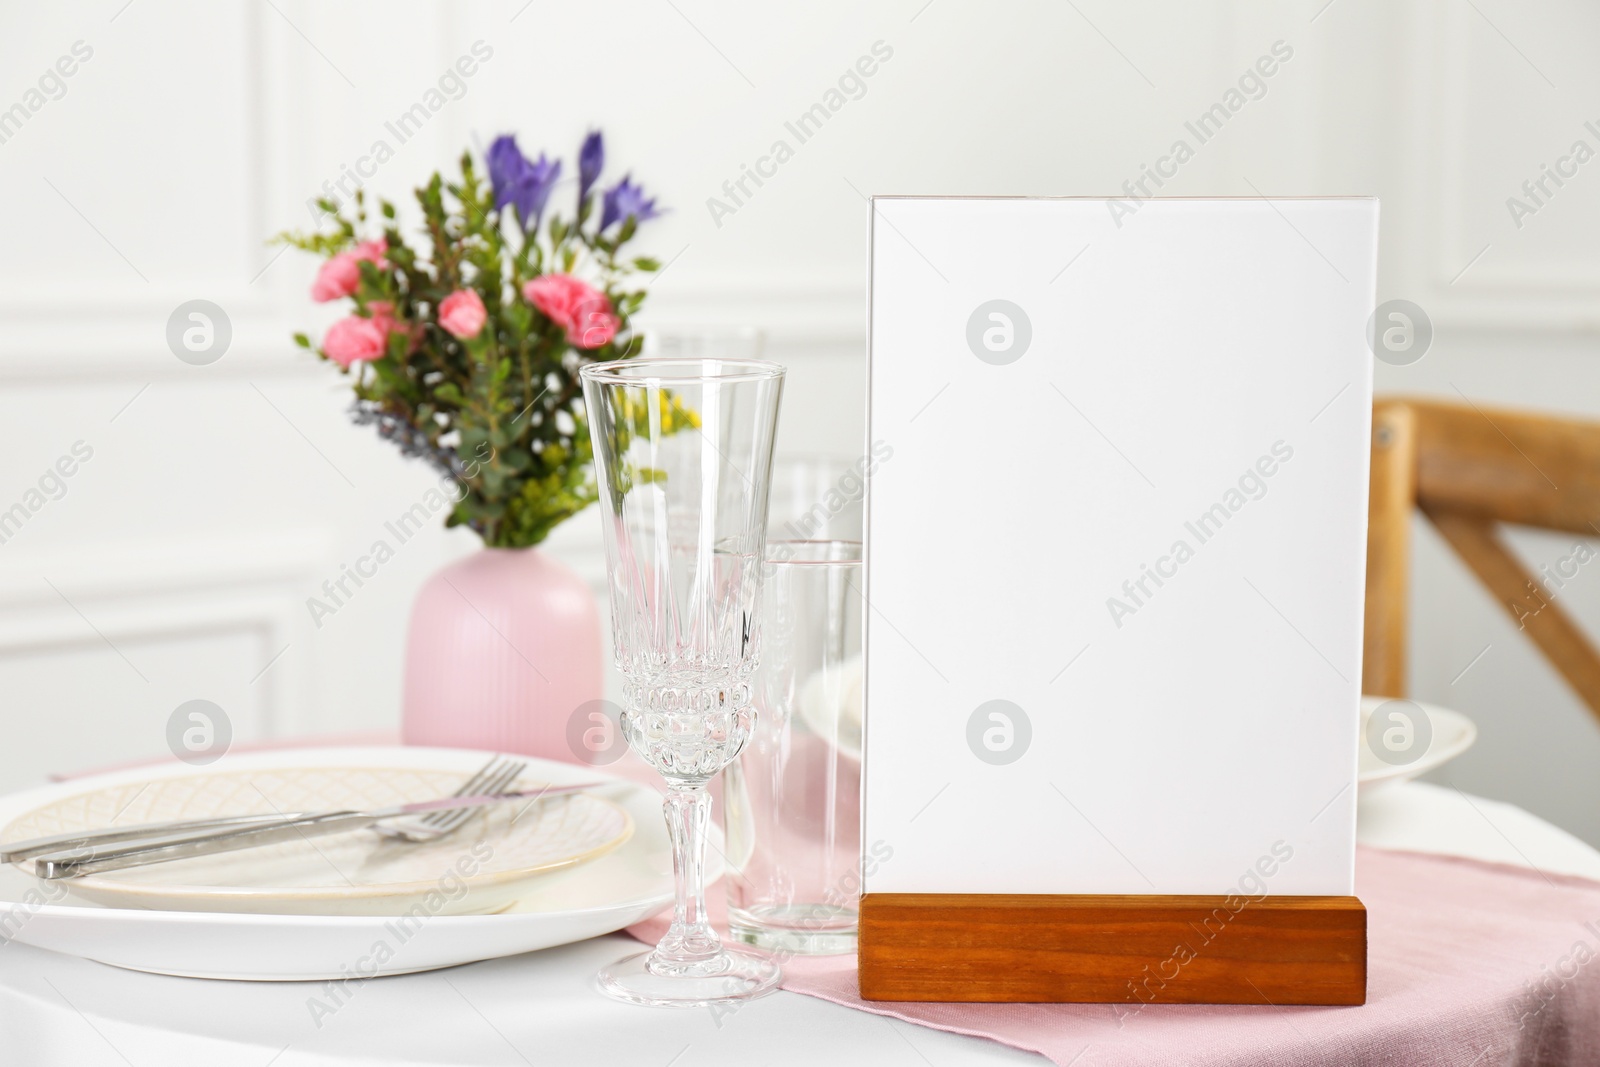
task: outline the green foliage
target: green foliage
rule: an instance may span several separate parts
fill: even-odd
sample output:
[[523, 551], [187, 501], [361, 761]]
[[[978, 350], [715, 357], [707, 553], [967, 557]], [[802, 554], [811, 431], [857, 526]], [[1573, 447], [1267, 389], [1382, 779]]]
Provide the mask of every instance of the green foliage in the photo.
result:
[[[669, 435], [688, 429], [699, 429], [702, 424], [698, 413], [685, 406], [679, 398], [665, 390], [641, 386], [610, 390], [607, 395], [612, 406], [611, 423], [614, 427], [615, 455], [607, 457], [610, 476], [608, 480], [618, 498], [624, 496], [636, 486], [666, 482], [667, 471], [628, 464], [624, 458], [635, 435], [649, 437], [653, 422], [658, 423], [661, 435]], [[656, 399], [653, 412], [651, 401], [653, 395]]]
[[[543, 225], [525, 234], [510, 210], [496, 211], [492, 191], [468, 153], [462, 154], [459, 178], [447, 181], [437, 173], [414, 192], [423, 220], [415, 245], [399, 231], [394, 205], [380, 200], [377, 213], [387, 247], [382, 262], [360, 261], [353, 314], [391, 323], [387, 349], [379, 359], [354, 363], [348, 369], [361, 421], [376, 423], [409, 454], [424, 456], [454, 475], [466, 491], [446, 523], [471, 527], [492, 547], [525, 547], [541, 542], [555, 526], [595, 502], [598, 496], [578, 369], [591, 362], [629, 358], [640, 349], [630, 323], [646, 294], [625, 284], [631, 272], [659, 270], [659, 262], [642, 256], [626, 262], [618, 256], [638, 225], [632, 217], [604, 237], [586, 209], [567, 219], [551, 211]], [[551, 271], [583, 275], [609, 302], [621, 325], [610, 342], [596, 349], [575, 348], [560, 325], [531, 305], [523, 295], [524, 283]], [[350, 206], [322, 200], [330, 228], [321, 233], [283, 233], [274, 240], [326, 258], [350, 251], [378, 236], [369, 231], [365, 201], [359, 192]], [[439, 326], [439, 306], [448, 296], [466, 288], [478, 293], [488, 319], [478, 336], [460, 340]], [[668, 425], [694, 425], [699, 420], [675, 401], [668, 402]], [[303, 334], [295, 334], [296, 344], [328, 354]]]

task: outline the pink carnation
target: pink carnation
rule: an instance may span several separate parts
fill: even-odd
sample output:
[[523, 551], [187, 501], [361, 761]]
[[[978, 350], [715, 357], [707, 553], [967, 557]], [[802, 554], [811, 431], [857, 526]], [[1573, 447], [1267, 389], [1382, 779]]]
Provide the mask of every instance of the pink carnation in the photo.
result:
[[355, 362], [376, 360], [385, 354], [387, 342], [387, 329], [378, 321], [357, 316], [349, 316], [334, 323], [325, 335], [323, 349], [325, 355], [347, 369]]
[[531, 280], [523, 288], [524, 296], [539, 310], [564, 329], [570, 342], [579, 348], [592, 349], [601, 347], [611, 341], [621, 326], [607, 295], [577, 278], [563, 274], [547, 274]]
[[352, 295], [356, 290], [360, 278], [358, 262], [352, 252], [341, 252], [325, 262], [319, 270], [311, 291], [314, 301], [325, 302]]
[[382, 272], [391, 268], [385, 257], [387, 250], [387, 239], [377, 240], [358, 243], [353, 254], [355, 259], [370, 261]]
[[371, 320], [385, 335], [405, 328], [394, 318], [392, 303], [385, 301], [372, 301], [367, 304], [367, 309], [370, 313]]
[[387, 250], [386, 240], [360, 242], [354, 250], [338, 253], [325, 262], [320, 269], [312, 288], [313, 299], [321, 303], [353, 295], [357, 290], [360, 280], [360, 261], [371, 261], [380, 270], [389, 270], [389, 264], [384, 257]]
[[439, 307], [438, 318], [441, 327], [460, 340], [477, 336], [483, 329], [487, 316], [485, 307], [478, 293], [472, 290], [459, 290], [444, 298]]
[[409, 350], [415, 353], [422, 339], [422, 328], [420, 324], [408, 324], [394, 316], [392, 303], [385, 301], [369, 301], [365, 308], [370, 314], [370, 320], [386, 337], [398, 334], [407, 336], [409, 340]]

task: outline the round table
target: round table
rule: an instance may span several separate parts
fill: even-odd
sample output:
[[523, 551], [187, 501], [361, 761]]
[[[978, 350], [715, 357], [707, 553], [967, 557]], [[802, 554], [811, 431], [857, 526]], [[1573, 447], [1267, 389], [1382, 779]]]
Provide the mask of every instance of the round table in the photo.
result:
[[[446, 970], [374, 980], [359, 986], [335, 1015], [314, 1019], [307, 1002], [319, 987], [303, 983], [250, 983], [193, 980], [135, 973], [14, 943], [0, 945], [0, 1060], [35, 1067], [189, 1067], [305, 1067], [309, 1065], [465, 1065], [630, 1064], [665, 1067], [735, 1064], [796, 1065], [869, 1063], [915, 1067], [1047, 1062], [1040, 1057], [976, 1038], [928, 1029], [783, 991], [716, 1021], [709, 1012], [641, 1009], [610, 1002], [591, 987], [591, 974], [638, 943], [621, 933], [573, 945]], [[1358, 840], [1373, 846], [1459, 855], [1600, 879], [1600, 851], [1515, 806], [1471, 796], [1446, 786], [1407, 782], [1361, 800]]]

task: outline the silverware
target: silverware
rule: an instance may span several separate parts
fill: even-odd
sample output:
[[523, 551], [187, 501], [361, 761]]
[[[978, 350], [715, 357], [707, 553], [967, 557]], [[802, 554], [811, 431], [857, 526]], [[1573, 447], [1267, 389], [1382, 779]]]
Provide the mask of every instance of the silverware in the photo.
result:
[[[362, 811], [351, 810], [320, 813], [261, 826], [241, 828], [175, 840], [162, 840], [109, 850], [90, 849], [87, 853], [46, 855], [35, 860], [36, 876], [52, 880], [246, 849], [298, 839], [306, 839], [367, 828], [383, 820], [442, 812], [471, 811], [480, 807], [516, 800], [533, 801], [583, 792], [607, 784], [599, 781], [559, 786], [545, 786], [538, 789], [476, 796], [443, 798]], [[466, 817], [448, 820], [448, 829], [431, 828], [429, 837], [414, 836], [407, 840], [432, 840], [456, 830]]]
[[71, 832], [32, 839], [8, 845], [0, 845], [0, 864], [19, 862], [42, 855], [76, 850], [101, 844], [110, 844], [128, 841], [280, 822], [287, 818], [297, 818], [309, 813], [273, 813], [134, 825], [121, 828]]
[[[374, 830], [381, 835], [402, 841], [415, 842], [429, 840], [458, 828], [472, 813], [470, 807], [452, 810], [431, 812], [413, 824], [375, 826]], [[484, 765], [455, 792], [454, 797], [476, 796], [501, 793], [514, 783], [527, 766], [526, 761], [496, 756]]]
[[[0, 864], [18, 862], [40, 856], [138, 840], [183, 839], [215, 831], [273, 824], [309, 816], [310, 812], [274, 812], [269, 814], [231, 816], [141, 824], [128, 827], [73, 831], [0, 846]], [[503, 791], [526, 767], [526, 762], [496, 755], [465, 781], [453, 796], [473, 796]], [[407, 828], [378, 827], [379, 832], [399, 839], [411, 839]], [[451, 814], [435, 813], [422, 820], [426, 827], [437, 827]]]

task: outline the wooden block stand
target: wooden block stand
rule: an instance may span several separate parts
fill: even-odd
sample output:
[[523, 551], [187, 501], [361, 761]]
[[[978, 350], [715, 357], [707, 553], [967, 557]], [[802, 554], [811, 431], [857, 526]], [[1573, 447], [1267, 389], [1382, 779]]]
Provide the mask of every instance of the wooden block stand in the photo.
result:
[[1366, 1002], [1366, 911], [1357, 898], [1334, 896], [1267, 897], [1260, 900], [1224, 896], [874, 894], [862, 897], [859, 927], [860, 994], [867, 1000], [935, 1002], [1078, 1002], [1142, 1004], [1184, 1003], [1300, 1005], [1358, 1005]]

